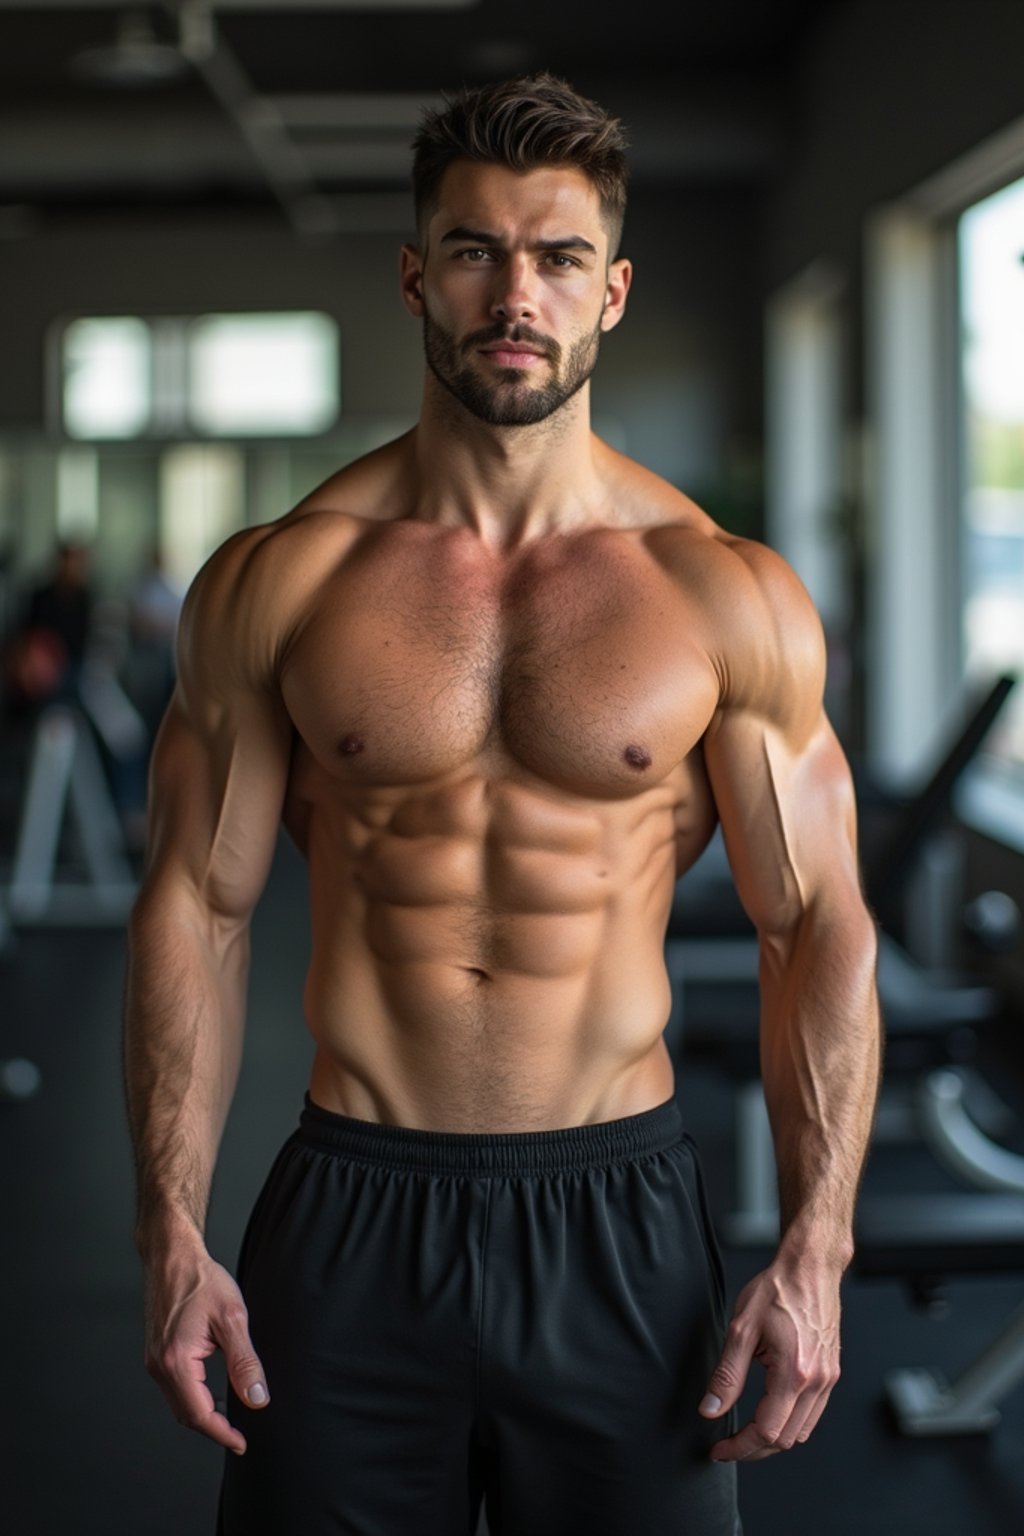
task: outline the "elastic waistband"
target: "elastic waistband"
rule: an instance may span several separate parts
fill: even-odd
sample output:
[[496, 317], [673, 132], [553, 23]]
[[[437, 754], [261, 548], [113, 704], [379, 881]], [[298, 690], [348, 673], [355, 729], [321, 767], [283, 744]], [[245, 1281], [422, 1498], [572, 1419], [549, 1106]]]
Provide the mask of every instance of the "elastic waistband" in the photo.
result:
[[432, 1173], [462, 1173], [472, 1175], [531, 1174], [611, 1164], [663, 1151], [678, 1143], [684, 1136], [680, 1107], [674, 1098], [645, 1112], [611, 1121], [545, 1131], [485, 1134], [429, 1131], [363, 1121], [327, 1110], [313, 1103], [307, 1094], [295, 1138], [302, 1144], [363, 1162]]

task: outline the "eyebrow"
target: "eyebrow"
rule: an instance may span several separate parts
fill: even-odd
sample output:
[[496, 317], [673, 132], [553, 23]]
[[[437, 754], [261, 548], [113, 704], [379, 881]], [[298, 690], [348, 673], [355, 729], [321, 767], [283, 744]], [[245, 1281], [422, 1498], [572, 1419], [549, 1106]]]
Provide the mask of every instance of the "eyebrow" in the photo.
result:
[[[501, 238], [492, 232], [458, 226], [451, 230], [441, 237], [441, 243], [469, 241], [482, 245], [499, 247], [503, 244]], [[573, 235], [558, 239], [540, 240], [533, 242], [533, 248], [542, 251], [581, 250], [597, 255], [596, 247], [582, 236]]]

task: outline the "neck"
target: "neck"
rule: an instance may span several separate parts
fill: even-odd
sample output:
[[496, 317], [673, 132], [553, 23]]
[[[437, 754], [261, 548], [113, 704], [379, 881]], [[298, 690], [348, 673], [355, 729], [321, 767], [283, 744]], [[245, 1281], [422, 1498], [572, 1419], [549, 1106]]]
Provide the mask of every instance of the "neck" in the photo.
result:
[[578, 527], [592, 519], [595, 506], [602, 497], [595, 457], [600, 445], [590, 429], [589, 381], [550, 418], [530, 426], [492, 427], [474, 416], [427, 372], [421, 420], [411, 436], [421, 518], [471, 530], [493, 547], [510, 548], [545, 534]]

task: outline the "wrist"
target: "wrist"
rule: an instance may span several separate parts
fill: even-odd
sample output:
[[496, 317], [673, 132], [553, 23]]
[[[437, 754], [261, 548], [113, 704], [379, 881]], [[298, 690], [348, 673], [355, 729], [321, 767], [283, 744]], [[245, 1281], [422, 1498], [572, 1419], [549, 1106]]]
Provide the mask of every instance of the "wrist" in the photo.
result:
[[164, 1263], [171, 1255], [206, 1253], [204, 1233], [191, 1214], [178, 1206], [168, 1204], [150, 1208], [139, 1214], [134, 1233], [135, 1246], [144, 1265]]
[[779, 1243], [778, 1257], [782, 1262], [797, 1264], [803, 1271], [810, 1267], [841, 1275], [849, 1266], [854, 1256], [854, 1244], [851, 1229], [828, 1222], [801, 1215], [794, 1218], [787, 1224]]

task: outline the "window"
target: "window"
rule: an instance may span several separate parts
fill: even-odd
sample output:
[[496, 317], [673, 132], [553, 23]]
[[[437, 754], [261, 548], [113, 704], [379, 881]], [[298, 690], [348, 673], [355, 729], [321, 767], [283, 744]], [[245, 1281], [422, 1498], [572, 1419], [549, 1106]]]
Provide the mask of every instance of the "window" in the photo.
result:
[[336, 327], [328, 317], [317, 313], [267, 315], [223, 315], [202, 317], [190, 326], [188, 340], [188, 415], [195, 430], [208, 435], [309, 435], [323, 431], [335, 421], [338, 409]]
[[959, 222], [961, 349], [964, 449], [962, 638], [966, 673], [987, 679], [1004, 670], [1017, 672], [1021, 680], [985, 744], [986, 754], [1008, 774], [1024, 776], [1024, 178], [968, 208]]
[[311, 436], [323, 433], [336, 422], [339, 410], [339, 371], [337, 325], [326, 313], [302, 311], [259, 314], [223, 314], [186, 318], [92, 317], [74, 320], [64, 326], [59, 349], [59, 396], [61, 424], [69, 436], [81, 440], [169, 437]]
[[63, 412], [65, 428], [70, 436], [81, 439], [132, 438], [147, 430], [152, 411], [152, 360], [149, 327], [141, 320], [130, 316], [77, 320], [66, 326], [63, 345]]

